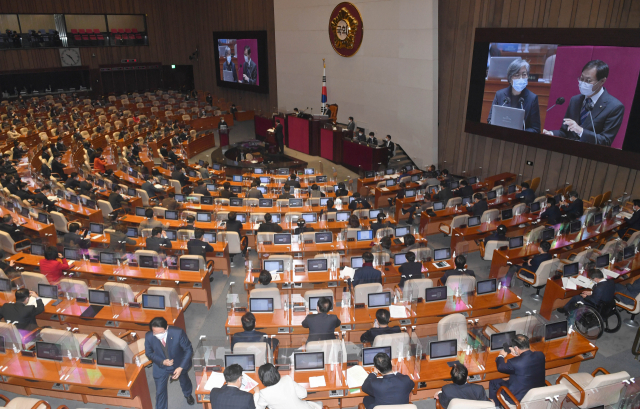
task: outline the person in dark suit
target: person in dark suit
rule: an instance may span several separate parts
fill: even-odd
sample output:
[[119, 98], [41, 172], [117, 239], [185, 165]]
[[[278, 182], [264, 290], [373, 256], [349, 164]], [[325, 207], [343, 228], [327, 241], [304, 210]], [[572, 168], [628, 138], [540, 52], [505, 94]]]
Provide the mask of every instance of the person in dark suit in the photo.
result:
[[367, 144], [376, 145], [376, 146], [378, 145], [378, 141], [376, 137], [375, 136], [374, 132], [370, 132], [368, 137], [366, 141]]
[[488, 401], [483, 386], [478, 384], [471, 384], [467, 383], [468, 375], [468, 370], [464, 365], [456, 361], [455, 361], [450, 373], [453, 383], [451, 384], [444, 385], [438, 399], [442, 408], [447, 409], [451, 400], [455, 398], [469, 400]]
[[51, 164], [51, 168], [52, 172], [57, 174], [65, 181], [67, 180], [68, 176], [64, 171], [65, 165], [59, 160], [61, 160], [61, 156], [54, 156], [53, 162]]
[[264, 342], [270, 345], [272, 352], [279, 344], [279, 340], [275, 338], [269, 338], [267, 334], [255, 330], [256, 319], [253, 313], [247, 312], [241, 317], [241, 323], [244, 331], [233, 334], [231, 346], [233, 352], [234, 345], [239, 342]]
[[381, 335], [397, 333], [401, 333], [401, 329], [399, 326], [389, 327], [388, 325], [390, 318], [390, 311], [381, 308], [376, 311], [376, 317], [377, 327], [374, 327], [368, 330], [361, 335], [360, 340], [363, 343], [368, 343], [372, 345], [377, 335]]
[[151, 232], [151, 236], [146, 239], [146, 245], [145, 249], [148, 250], [155, 251], [159, 253], [165, 253], [166, 249], [172, 246], [171, 242], [166, 236], [163, 232], [163, 227], [154, 227]]
[[2, 223], [0, 223], [0, 230], [5, 232], [9, 234], [14, 241], [17, 242], [27, 239], [22, 227], [15, 224], [13, 222], [12, 216], [9, 214], [5, 214], [7, 215], [2, 216]]
[[569, 102], [566, 113], [563, 120], [563, 124], [559, 130], [549, 131], [544, 129], [543, 134], [561, 137], [572, 140], [606, 146], [611, 146], [622, 124], [625, 108], [620, 101], [608, 93], [604, 86], [609, 74], [609, 66], [601, 60], [591, 60], [583, 68], [578, 83], [580, 94], [573, 96]]
[[[497, 394], [498, 389], [502, 386], [506, 386], [518, 400], [522, 399], [530, 389], [541, 387], [545, 387], [545, 356], [543, 352], [535, 351], [530, 350], [529, 338], [525, 335], [519, 334], [512, 341], [510, 353], [514, 356], [507, 361], [503, 359], [509, 354], [502, 349], [496, 359], [497, 369], [499, 372], [511, 375], [508, 380], [498, 379], [491, 380], [489, 386], [489, 398], [498, 405]], [[509, 403], [514, 404], [508, 396], [503, 395]]]
[[370, 227], [373, 232], [373, 236], [376, 237], [377, 231], [381, 228], [390, 227], [393, 225], [389, 222], [385, 222], [384, 220], [386, 219], [386, 214], [381, 211], [377, 214], [376, 219], [378, 221], [370, 223]]
[[505, 226], [501, 224], [497, 228], [495, 232], [488, 236], [484, 238], [484, 241], [485, 247], [489, 241], [507, 241], [507, 237], [506, 236], [507, 230], [506, 226]]
[[284, 154], [284, 139], [283, 126], [280, 121], [280, 119], [276, 119], [275, 122], [276, 123], [275, 130], [275, 136], [279, 151], [279, 153]]
[[515, 197], [521, 201], [523, 203], [527, 203], [525, 204], [530, 205], [535, 199], [535, 193], [530, 187], [528, 183], [525, 182], [521, 184], [522, 190], [519, 194], [518, 192]]
[[156, 387], [156, 409], [168, 409], [168, 379], [179, 380], [183, 395], [189, 405], [194, 405], [195, 401], [192, 395], [193, 387], [188, 374], [193, 356], [193, 348], [185, 332], [177, 327], [169, 327], [166, 320], [162, 317], [154, 317], [149, 324], [150, 330], [145, 336], [145, 354], [149, 360], [153, 362], [153, 376]]
[[360, 142], [366, 142], [366, 137], [364, 133], [364, 130], [360, 128], [355, 136], [354, 136], [357, 141]]
[[391, 136], [387, 135], [384, 142], [382, 146], [386, 147], [388, 152], [387, 153], [387, 165], [393, 156], [395, 148], [395, 144], [391, 141]]
[[183, 166], [179, 165], [177, 165], [175, 169], [172, 173], [171, 175], [171, 179], [179, 181], [182, 187], [189, 183], [189, 178], [183, 171]]
[[114, 183], [112, 186], [112, 191], [109, 196], [108, 200], [112, 207], [114, 211], [123, 207], [123, 205], [127, 205], [128, 204], [127, 200], [123, 198], [121, 194], [118, 191], [120, 187], [120, 186]]
[[223, 184], [223, 188], [224, 189], [219, 192], [219, 196], [222, 198], [236, 198], [237, 196], [236, 194], [230, 191], [230, 186], [231, 186], [229, 182], [224, 182]]
[[242, 228], [242, 224], [240, 221], [236, 220], [237, 216], [237, 212], [229, 212], [228, 215], [228, 219], [226, 222], [226, 231], [232, 231], [238, 233], [240, 236], [240, 232]]
[[294, 198], [294, 197], [290, 192], [291, 187], [289, 184], [289, 180], [286, 181], [282, 189], [282, 193], [278, 196], [278, 199], [287, 199]]
[[207, 252], [213, 252], [213, 247], [208, 243], [203, 241], [202, 238], [204, 234], [203, 230], [199, 228], [195, 228], [194, 233], [194, 239], [190, 239], [187, 243], [188, 250], [188, 254], [193, 255], [199, 255], [205, 257]]
[[458, 255], [454, 261], [455, 265], [455, 269], [446, 271], [440, 280], [442, 285], [446, 285], [446, 282], [449, 277], [456, 276], [471, 276], [475, 277], [474, 271], [466, 269], [466, 257], [462, 255]]
[[560, 204], [561, 206], [561, 210], [568, 214], [573, 214], [577, 217], [581, 217], [583, 214], [583, 201], [579, 197], [578, 193], [575, 191], [571, 191], [569, 194], [569, 202], [563, 200]]
[[548, 224], [554, 225], [560, 223], [562, 214], [556, 202], [555, 198], [551, 197], [547, 199], [547, 203], [545, 208], [543, 212], [539, 216], [540, 219], [547, 219]]
[[382, 283], [381, 271], [374, 268], [373, 265], [374, 257], [372, 253], [367, 251], [363, 255], [363, 266], [355, 270], [353, 280], [353, 285], [354, 289], [358, 284], [373, 283]]
[[85, 239], [86, 232], [80, 231], [80, 224], [75, 222], [68, 225], [68, 233], [64, 234], [63, 238], [63, 242], [65, 247], [73, 248], [77, 248], [88, 249], [91, 243], [89, 239]]
[[317, 303], [317, 314], [311, 314], [307, 315], [301, 324], [303, 328], [309, 329], [309, 335], [307, 342], [322, 340], [336, 339], [335, 338], [334, 330], [340, 327], [341, 323], [340, 319], [335, 315], [327, 313], [332, 310], [332, 302], [330, 298], [321, 297]]
[[255, 198], [259, 199], [264, 197], [261, 191], [257, 188], [260, 184], [259, 181], [255, 180], [252, 182], [251, 189], [246, 193], [245, 197], [250, 198]]
[[299, 188], [301, 187], [300, 183], [297, 179], [297, 175], [295, 173], [291, 173], [290, 176], [289, 181], [288, 179], [285, 183], [285, 185], [288, 183], [290, 187]]
[[[538, 268], [542, 262], [550, 260], [553, 258], [549, 252], [551, 245], [548, 241], [542, 241], [539, 246], [539, 253], [529, 260], [522, 264], [522, 268], [526, 269], [533, 272], [537, 272]], [[532, 280], [534, 276], [532, 274], [522, 270], [519, 274]]]
[[399, 269], [401, 276], [399, 286], [400, 288], [404, 288], [404, 284], [406, 280], [424, 278], [422, 271], [422, 263], [416, 261], [416, 254], [410, 251], [406, 253], [406, 258], [407, 262], [402, 264]]
[[469, 204], [467, 206], [471, 208], [473, 216], [482, 216], [485, 211], [488, 210], [488, 204], [486, 198], [485, 199], [481, 193], [475, 193], [473, 196], [473, 205]]
[[621, 293], [630, 297], [631, 299], [617, 295], [615, 296], [616, 300], [620, 301], [622, 303], [632, 307], [634, 306], [634, 301], [633, 299], [637, 297], [640, 292], [640, 279], [633, 282], [634, 283], [623, 285], [625, 284], [616, 284], [615, 289], [616, 293]]
[[[233, 78], [232, 82], [238, 82], [237, 71], [235, 63], [232, 60], [231, 51], [229, 47], [225, 47], [224, 56], [225, 59], [223, 65], [223, 71], [231, 71], [233, 74]], [[209, 104], [210, 105], [212, 104], [212, 98], [210, 95], [206, 97], [211, 101]]]
[[336, 192], [336, 197], [348, 196], [349, 192], [346, 188], [346, 186], [344, 182], [339, 182], [338, 185], [338, 189]]
[[432, 196], [432, 201], [440, 201], [446, 206], [448, 201], [453, 197], [453, 192], [450, 187], [450, 183], [446, 180], [441, 180], [440, 185], [439, 192], [433, 195]]
[[[380, 351], [374, 358], [374, 369], [365, 380], [362, 386], [361, 390], [369, 396], [363, 398], [363, 403], [366, 409], [372, 409], [377, 406], [388, 405], [400, 405], [409, 403], [410, 394], [415, 385], [413, 380], [408, 376], [398, 372], [394, 374], [390, 356]], [[380, 379], [377, 375], [381, 375]]]
[[[507, 79], [510, 86], [496, 92], [492, 105], [505, 106], [513, 108], [524, 109], [525, 113], [523, 128], [528, 132], [540, 133], [541, 125], [538, 96], [532, 92], [527, 88], [530, 66], [526, 60], [522, 59], [515, 59], [509, 66], [507, 70]], [[487, 121], [490, 125], [493, 112], [493, 107], [490, 111]]]
[[247, 83], [251, 85], [256, 85], [258, 76], [257, 69], [257, 65], [252, 61], [251, 56], [251, 48], [248, 46], [244, 46], [244, 59], [245, 61], [243, 65], [243, 81], [241, 82]]
[[350, 116], [348, 119], [347, 128], [347, 130], [352, 132], [356, 129], [355, 128], [354, 118]]
[[[0, 307], [0, 319], [4, 318], [6, 322], [10, 321], [14, 323], [19, 330], [30, 331], [38, 327], [36, 320], [36, 316], [44, 311], [44, 305], [38, 294], [25, 288], [15, 290], [16, 303], [6, 303]], [[30, 297], [36, 298], [36, 306], [27, 305]]]
[[294, 229], [293, 234], [299, 235], [305, 232], [310, 232], [314, 231], [314, 228], [307, 226], [306, 227], [306, 222], [304, 219], [300, 218], [297, 221], [297, 225], [298, 227]]
[[264, 222], [260, 224], [260, 226], [258, 230], [258, 232], [271, 232], [278, 233], [283, 231], [282, 227], [277, 224], [272, 222], [272, 216], [270, 213], [266, 213], [264, 217]]
[[[210, 403], [212, 408], [237, 409], [255, 409], [254, 397], [251, 393], [240, 390], [242, 383], [242, 378], [243, 368], [238, 364], [232, 364], [224, 369], [223, 373], [225, 378], [226, 384], [219, 388], [212, 388], [210, 394]], [[259, 390], [258, 385], [254, 389]]]
[[562, 314], [568, 314], [574, 310], [577, 306], [579, 301], [592, 306], [597, 306], [600, 304], [614, 303], [615, 288], [616, 289], [615, 281], [611, 280], [606, 280], [601, 270], [593, 269], [588, 272], [588, 277], [596, 283], [591, 290], [582, 291], [582, 293], [571, 298], [565, 306], [557, 309], [556, 311]]
[[148, 176], [146, 177], [145, 178], [145, 182], [141, 185], [141, 189], [148, 193], [147, 194], [149, 198], [153, 198], [164, 193], [163, 189], [156, 188], [154, 185], [155, 180], [152, 177]]
[[627, 228], [619, 231], [618, 234], [622, 239], [627, 233], [632, 234], [636, 231], [640, 230], [640, 199], [634, 199], [632, 208], [633, 212], [632, 217], [628, 218], [624, 218], [625, 223], [626, 221]]
[[463, 197], [473, 197], [474, 193], [473, 187], [469, 185], [468, 181], [464, 179], [460, 181], [460, 187], [455, 191], [456, 195], [456, 196]]

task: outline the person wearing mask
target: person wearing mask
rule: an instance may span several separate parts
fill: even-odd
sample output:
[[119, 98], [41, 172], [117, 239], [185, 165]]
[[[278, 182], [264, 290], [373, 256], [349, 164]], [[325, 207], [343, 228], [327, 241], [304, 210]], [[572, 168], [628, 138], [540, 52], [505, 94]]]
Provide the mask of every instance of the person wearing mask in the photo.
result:
[[375, 326], [362, 334], [360, 338], [360, 342], [364, 343], [368, 343], [371, 345], [373, 345], [375, 338], [379, 335], [383, 335], [396, 333], [400, 333], [401, 329], [399, 326], [389, 327], [388, 324], [390, 320], [390, 312], [386, 309], [381, 308], [376, 311], [376, 320], [373, 325]]
[[166, 236], [163, 232], [163, 227], [154, 227], [151, 232], [151, 236], [146, 238], [146, 245], [145, 249], [159, 253], [166, 254], [166, 250], [172, 248], [172, 243]]
[[213, 247], [208, 243], [202, 240], [204, 234], [203, 230], [199, 228], [195, 228], [194, 233], [194, 238], [187, 241], [188, 254], [193, 255], [198, 255], [202, 256], [206, 258], [207, 253], [213, 252]]
[[336, 192], [336, 197], [340, 197], [347, 196], [349, 195], [349, 191], [346, 188], [346, 186], [344, 182], [339, 182], [338, 185], [338, 189]]
[[197, 185], [194, 189], [193, 193], [202, 194], [203, 196], [210, 197], [211, 195], [205, 184], [204, 180], [197, 180]]
[[483, 386], [478, 384], [473, 384], [467, 383], [468, 375], [468, 370], [465, 365], [459, 362], [455, 361], [453, 366], [450, 372], [452, 383], [444, 385], [441, 392], [438, 397], [439, 402], [443, 409], [447, 409], [452, 399], [462, 399], [467, 400], [488, 401]]
[[376, 137], [374, 132], [370, 132], [368, 137], [366, 141], [367, 144], [378, 146], [378, 141]]
[[169, 192], [167, 197], [164, 198], [161, 203], [161, 207], [163, 207], [167, 209], [167, 210], [174, 211], [178, 210], [179, 206], [179, 204], [175, 199], [175, 193], [171, 192]]
[[254, 399], [257, 409], [264, 409], [268, 407], [270, 409], [322, 409], [321, 403], [303, 400], [307, 397], [307, 389], [298, 383], [289, 375], [281, 376], [277, 368], [271, 362], [261, 365], [258, 371], [258, 375], [261, 382], [265, 387], [254, 395]]
[[485, 247], [489, 241], [508, 241], [507, 236], [506, 238], [507, 228], [502, 224], [500, 224], [497, 228], [495, 232], [488, 236], [484, 238], [484, 241]]
[[301, 325], [309, 330], [309, 334], [307, 342], [335, 339], [334, 331], [341, 326], [341, 320], [334, 314], [328, 314], [332, 309], [333, 306], [330, 298], [322, 297], [317, 301], [317, 314], [310, 314], [306, 316]]
[[153, 376], [156, 389], [156, 409], [168, 409], [168, 379], [179, 380], [180, 386], [188, 405], [195, 405], [195, 400], [192, 395], [193, 389], [188, 373], [191, 366], [193, 354], [193, 347], [186, 334], [181, 328], [168, 325], [164, 317], [155, 317], [150, 322], [148, 331], [145, 336], [145, 354], [149, 360], [153, 362]]
[[229, 182], [224, 182], [223, 186], [223, 190], [219, 191], [219, 196], [222, 198], [234, 198], [238, 196], [234, 193], [230, 191], [230, 186], [231, 186]]
[[275, 130], [275, 134], [276, 142], [278, 146], [278, 150], [280, 154], [284, 154], [284, 135], [283, 126], [280, 121], [281, 120], [276, 118], [275, 123], [276, 123]]
[[293, 115], [297, 117], [301, 116], [300, 115], [299, 109], [297, 107], [293, 109]]
[[449, 277], [456, 276], [471, 276], [475, 277], [475, 274], [473, 270], [468, 270], [466, 267], [466, 257], [462, 255], [458, 255], [454, 261], [455, 265], [455, 269], [446, 271], [440, 280], [442, 285], [446, 285], [446, 282]]
[[206, 99], [207, 104], [210, 106], [214, 105], [213, 104], [213, 98], [211, 94], [212, 93], [208, 93], [205, 99]]
[[493, 106], [495, 105], [521, 109], [525, 111], [524, 123], [521, 128], [527, 132], [540, 133], [541, 125], [538, 96], [532, 92], [527, 88], [530, 69], [530, 65], [525, 59], [516, 59], [511, 63], [507, 69], [507, 80], [510, 84], [508, 87], [496, 92], [488, 118], [487, 123], [492, 124]]
[[561, 206], [561, 210], [568, 214], [574, 214], [578, 218], [583, 215], [583, 201], [579, 197], [578, 193], [575, 191], [571, 191], [569, 194], [569, 202], [563, 200], [560, 204]]
[[440, 187], [438, 193], [432, 195], [432, 201], [437, 201], [442, 202], [446, 206], [448, 202], [453, 196], [453, 192], [450, 187], [450, 184], [448, 180], [441, 180], [440, 183]]
[[392, 139], [390, 135], [387, 135], [384, 141], [382, 146], [387, 148], [388, 153], [387, 154], [387, 162], [388, 164], [394, 154], [395, 148], [395, 144], [390, 140]]
[[392, 240], [391, 239], [392, 236], [385, 236], [380, 239], [380, 240], [379, 244], [373, 247], [372, 251], [376, 253], [386, 253], [389, 257], [391, 260], [393, 257], [393, 255], [391, 251]]
[[486, 198], [483, 197], [482, 193], [475, 193], [473, 196], [473, 204], [467, 204], [467, 206], [472, 212], [473, 216], [479, 216], [481, 217], [488, 208], [488, 204]]
[[11, 214], [7, 214], [2, 217], [2, 222], [0, 225], [0, 230], [5, 232], [9, 234], [14, 241], [14, 242], [18, 242], [26, 239], [26, 236], [22, 228], [14, 224]]
[[515, 197], [518, 199], [520, 199], [521, 203], [525, 203], [529, 206], [535, 199], [535, 192], [532, 190], [527, 182], [523, 182], [521, 186], [522, 190], [519, 194], [518, 192]]
[[[243, 368], [238, 364], [232, 364], [225, 368], [223, 372], [226, 384], [219, 388], [212, 388], [210, 394], [210, 403], [212, 408], [237, 409], [255, 409], [254, 394], [240, 390], [243, 380]], [[259, 389], [257, 385], [254, 389], [258, 394]]]
[[64, 173], [65, 165], [61, 163], [61, 156], [55, 156], [54, 154], [54, 158], [51, 167], [52, 172], [58, 174], [63, 181], [67, 181], [68, 175]]
[[455, 192], [457, 196], [462, 197], [473, 197], [474, 195], [474, 191], [472, 186], [470, 186], [467, 180], [464, 179], [460, 181], [460, 186]]
[[611, 280], [606, 280], [601, 270], [593, 269], [588, 272], [588, 278], [596, 283], [591, 290], [582, 291], [581, 294], [573, 296], [565, 306], [557, 309], [557, 312], [567, 315], [577, 308], [579, 302], [591, 305], [595, 307], [601, 304], [608, 304], [614, 302], [615, 289], [616, 289], [615, 281]]
[[394, 372], [391, 359], [386, 353], [380, 352], [374, 356], [374, 370], [367, 376], [360, 390], [368, 395], [363, 399], [363, 403], [366, 409], [371, 409], [385, 405], [402, 405], [409, 404], [410, 394], [415, 386], [414, 382], [410, 377], [399, 372]]
[[[40, 273], [46, 276], [48, 282], [52, 285], [57, 285], [64, 276], [63, 272], [70, 268], [65, 258], [59, 253], [55, 247], [50, 246], [45, 249], [44, 258], [39, 260]], [[57, 261], [58, 257], [63, 261]]]
[[355, 270], [354, 276], [352, 281], [354, 289], [358, 284], [373, 283], [382, 283], [382, 276], [381, 271], [373, 267], [374, 257], [372, 253], [367, 251], [363, 255], [363, 266]]
[[259, 181], [255, 180], [251, 183], [251, 187], [247, 193], [245, 197], [250, 198], [258, 199], [263, 198], [263, 194], [262, 193], [258, 188], [259, 184], [260, 185]]
[[360, 128], [359, 127], [357, 135], [355, 137], [357, 141], [357, 142], [361, 142], [366, 143], [367, 138], [366, 137], [364, 133], [364, 129]]
[[551, 197], [547, 198], [547, 202], [543, 212], [539, 214], [539, 219], [544, 220], [542, 219], [547, 219], [547, 224], [554, 225], [560, 223], [562, 215], [560, 210], [556, 202], [555, 198]]
[[315, 198], [325, 197], [326, 195], [322, 192], [319, 189], [319, 187], [316, 183], [312, 184], [310, 192], [310, 197]]
[[251, 48], [248, 46], [244, 46], [244, 61], [242, 68], [243, 75], [242, 76], [242, 82], [251, 85], [256, 85], [258, 79], [257, 66], [251, 58]]
[[145, 211], [145, 219], [140, 224], [138, 228], [140, 237], [141, 236], [143, 229], [149, 229], [160, 228], [161, 230], [168, 227], [168, 225], [166, 226], [161, 222], [154, 217], [154, 212], [152, 208], [146, 208]]
[[[489, 397], [495, 404], [499, 403], [497, 399], [497, 392], [500, 387], [505, 386], [512, 392], [516, 399], [521, 400], [529, 390], [545, 386], [545, 356], [543, 352], [530, 350], [530, 342], [528, 336], [519, 333], [512, 341], [512, 345], [509, 349], [509, 353], [502, 350], [496, 358], [497, 370], [502, 373], [511, 375], [508, 380], [500, 379], [494, 379], [490, 381], [489, 388]], [[503, 395], [507, 402], [514, 404], [509, 396]], [[509, 354], [514, 355], [505, 362], [505, 357]]]
[[293, 234], [299, 235], [305, 232], [313, 232], [314, 228], [306, 226], [306, 222], [303, 218], [299, 218], [297, 221], [297, 228], [295, 228]]
[[272, 222], [272, 216], [270, 213], [266, 213], [264, 217], [264, 222], [260, 224], [260, 226], [258, 230], [259, 234], [261, 232], [268, 232], [279, 233], [283, 231], [282, 227], [277, 224]]
[[189, 178], [183, 171], [183, 167], [180, 165], [178, 165], [171, 175], [171, 179], [179, 181], [182, 187], [186, 186], [189, 182]]
[[255, 330], [256, 323], [255, 314], [248, 312], [241, 317], [241, 323], [243, 328], [243, 332], [234, 333], [232, 340], [231, 347], [232, 352], [236, 343], [241, 342], [264, 342], [270, 345], [273, 351], [279, 344], [279, 340], [275, 338], [269, 338], [267, 334]]
[[295, 173], [291, 173], [289, 178], [290, 179], [285, 182], [285, 186], [288, 183], [290, 187], [299, 188], [297, 189], [301, 188], [300, 182], [297, 180], [297, 176]]
[[422, 263], [417, 261], [416, 260], [416, 254], [410, 251], [406, 253], [406, 263], [404, 263], [399, 267], [399, 271], [401, 275], [400, 280], [399, 287], [402, 289], [406, 280], [415, 279], [419, 279], [424, 278], [422, 271]]
[[[31, 331], [39, 327], [35, 318], [41, 313], [44, 312], [44, 304], [36, 292], [28, 290], [27, 288], [22, 288], [15, 291], [15, 303], [4, 303], [0, 308], [0, 319], [4, 318], [6, 322], [10, 321], [15, 325], [18, 330], [25, 331]], [[31, 296], [36, 299], [36, 305], [27, 305]]]
[[381, 228], [390, 227], [393, 225], [389, 222], [385, 222], [386, 216], [381, 210], [377, 215], [376, 218], [376, 222], [371, 222], [370, 227], [373, 232], [373, 236], [376, 237], [377, 231]]
[[[542, 262], [550, 260], [553, 258], [549, 251], [552, 245], [547, 241], [542, 241], [540, 244], [538, 249], [539, 253], [527, 261], [522, 264], [522, 268], [530, 271], [535, 273]], [[521, 270], [520, 275], [530, 279], [534, 279], [534, 275], [526, 271]]]
[[347, 130], [351, 132], [353, 132], [355, 129], [355, 125], [354, 118], [350, 116], [348, 119]]
[[65, 188], [73, 190], [78, 189], [79, 189], [80, 185], [80, 180], [79, 176], [77, 172], [72, 172], [70, 175], [69, 180], [68, 178], [64, 185], [66, 187]]
[[356, 192], [351, 196], [355, 199], [351, 200], [348, 206], [349, 210], [364, 209], [371, 209], [371, 205], [365, 198], [361, 197], [360, 193]]
[[169, 162], [175, 163], [177, 162], [179, 158], [178, 157], [169, 146], [166, 142], [165, 144], [163, 144], [160, 150], [160, 154], [164, 157], [163, 158]]
[[229, 212], [228, 215], [228, 219], [226, 222], [226, 231], [232, 231], [238, 233], [240, 236], [240, 232], [242, 229], [242, 222], [236, 220], [237, 216], [237, 212]]
[[[232, 80], [225, 77], [224, 81], [234, 82], [238, 82], [238, 79], [236, 66], [232, 59], [231, 51], [229, 47], [225, 47], [224, 56], [223, 71], [230, 72], [232, 73]], [[208, 105], [212, 105], [212, 101], [212, 97], [209, 95], [208, 97], [211, 101]]]
[[[115, 213], [115, 211], [124, 207], [128, 207], [128, 201], [122, 197], [122, 196], [119, 192], [120, 186], [114, 183], [112, 186], [112, 191], [109, 196], [108, 200], [112, 207]], [[153, 212], [150, 208], [149, 210]]]
[[87, 233], [85, 230], [84, 232], [80, 230], [80, 224], [75, 222], [68, 225], [68, 233], [64, 234], [63, 238], [63, 242], [65, 247], [73, 248], [77, 248], [88, 249], [91, 243], [89, 239], [85, 239]]
[[634, 199], [632, 209], [634, 214], [629, 218], [623, 218], [626, 223], [626, 229], [621, 229], [618, 233], [620, 238], [624, 238], [627, 233], [629, 233], [629, 235], [633, 234], [634, 230], [636, 231], [640, 230], [640, 199]]

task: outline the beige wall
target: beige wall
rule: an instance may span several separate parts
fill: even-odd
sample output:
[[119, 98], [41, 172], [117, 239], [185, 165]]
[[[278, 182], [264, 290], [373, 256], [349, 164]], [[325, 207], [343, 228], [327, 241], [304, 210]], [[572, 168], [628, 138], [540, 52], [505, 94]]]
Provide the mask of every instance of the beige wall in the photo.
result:
[[20, 21], [20, 25], [23, 33], [27, 33], [30, 30], [36, 30], [43, 29], [48, 30], [50, 29], [55, 30], [55, 23], [53, 14], [21, 14], [19, 17]]
[[361, 0], [352, 2], [359, 10], [363, 19], [364, 35], [361, 47], [355, 56], [348, 58], [341, 57], [333, 50], [328, 37], [329, 18], [333, 8], [340, 2], [324, 0], [274, 0], [278, 93], [278, 106], [286, 109], [313, 107], [315, 112], [319, 112], [321, 103], [322, 58], [326, 59], [328, 102], [339, 104], [338, 122], [346, 122], [349, 116], [353, 116], [357, 125], [374, 131], [379, 139], [389, 133], [419, 166], [437, 162], [438, 142], [437, 132], [438, 64], [438, 4], [437, 0]]
[[98, 29], [102, 32], [106, 32], [106, 20], [104, 15], [80, 15], [66, 14], [65, 19], [66, 27], [69, 32], [72, 29]]
[[0, 30], [3, 34], [7, 29], [14, 31], [19, 31], [19, 26], [18, 21], [17, 14], [0, 14]]
[[136, 28], [140, 32], [145, 32], [144, 21], [144, 16], [136, 15], [107, 15], [109, 29], [127, 29]]

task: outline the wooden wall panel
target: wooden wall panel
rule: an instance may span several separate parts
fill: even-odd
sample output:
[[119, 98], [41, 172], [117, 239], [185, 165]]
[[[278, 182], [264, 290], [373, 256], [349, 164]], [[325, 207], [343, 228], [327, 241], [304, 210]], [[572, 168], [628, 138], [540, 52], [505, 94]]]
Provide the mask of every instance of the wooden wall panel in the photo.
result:
[[[612, 28], [640, 28], [640, 1], [634, 0], [439, 0], [439, 34], [438, 38], [439, 62], [439, 164], [446, 163], [449, 170], [456, 174], [473, 174], [482, 166], [481, 176], [485, 177], [497, 173], [509, 171], [518, 174], [524, 180], [539, 176], [542, 178], [538, 193], [571, 184], [586, 199], [611, 189], [614, 196], [627, 192], [640, 198], [640, 176], [638, 171], [541, 149], [465, 133], [464, 128], [475, 28], [505, 27]], [[534, 161], [534, 166], [526, 166], [527, 160]]]

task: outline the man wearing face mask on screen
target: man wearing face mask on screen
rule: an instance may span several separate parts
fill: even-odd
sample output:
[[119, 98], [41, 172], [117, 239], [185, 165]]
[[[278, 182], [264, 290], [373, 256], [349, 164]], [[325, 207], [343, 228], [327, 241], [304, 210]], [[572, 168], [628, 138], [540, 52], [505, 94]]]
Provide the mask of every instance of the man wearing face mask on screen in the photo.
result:
[[244, 54], [243, 75], [243, 82], [252, 85], [256, 85], [257, 77], [257, 68], [256, 64], [252, 61], [251, 56], [251, 48], [248, 46], [244, 46]]
[[609, 74], [609, 67], [605, 62], [598, 60], [592, 60], [585, 65], [578, 80], [580, 95], [576, 95], [571, 98], [564, 118], [562, 127], [558, 130], [553, 131], [543, 130], [544, 134], [598, 145], [611, 146], [622, 123], [624, 112], [624, 107], [620, 101], [608, 93], [603, 86]]
[[[507, 70], [507, 79], [510, 86], [504, 89], [497, 91], [494, 99], [492, 105], [504, 106], [514, 108], [523, 109], [525, 112], [523, 129], [528, 132], [539, 133], [541, 128], [538, 96], [532, 92], [527, 88], [530, 66], [528, 62], [521, 59], [517, 59], [510, 64]], [[493, 107], [488, 115], [488, 123], [492, 124]]]
[[[225, 60], [223, 64], [223, 71], [228, 71], [232, 72], [233, 77], [233, 81], [231, 82], [238, 82], [237, 73], [236, 67], [234, 62], [232, 62], [232, 60], [231, 51], [229, 47], [225, 47]], [[225, 79], [226, 82], [229, 79]]]

